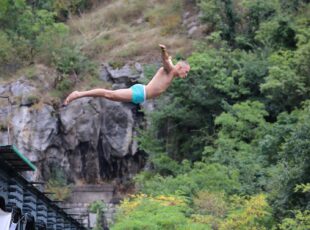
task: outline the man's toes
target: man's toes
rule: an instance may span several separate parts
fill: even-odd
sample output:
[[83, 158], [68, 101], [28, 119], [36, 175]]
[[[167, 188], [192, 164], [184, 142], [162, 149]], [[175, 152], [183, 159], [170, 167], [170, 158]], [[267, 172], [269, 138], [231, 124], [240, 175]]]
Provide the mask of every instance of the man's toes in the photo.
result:
[[70, 102], [69, 99], [70, 98], [66, 98], [64, 102], [64, 105], [66, 105]]

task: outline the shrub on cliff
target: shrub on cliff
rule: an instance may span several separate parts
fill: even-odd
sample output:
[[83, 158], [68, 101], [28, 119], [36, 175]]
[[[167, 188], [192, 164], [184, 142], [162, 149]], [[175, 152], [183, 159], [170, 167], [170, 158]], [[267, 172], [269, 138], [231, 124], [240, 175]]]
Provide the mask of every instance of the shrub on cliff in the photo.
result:
[[125, 229], [130, 230], [144, 229], [153, 230], [165, 229], [169, 230], [178, 229], [190, 229], [205, 230], [210, 229], [208, 225], [204, 224], [194, 223], [190, 218], [186, 217], [186, 212], [189, 208], [185, 201], [183, 197], [169, 196], [149, 196], [142, 194], [140, 194], [124, 200], [121, 205], [118, 211], [115, 225], [113, 225], [111, 229], [116, 230], [121, 230]]

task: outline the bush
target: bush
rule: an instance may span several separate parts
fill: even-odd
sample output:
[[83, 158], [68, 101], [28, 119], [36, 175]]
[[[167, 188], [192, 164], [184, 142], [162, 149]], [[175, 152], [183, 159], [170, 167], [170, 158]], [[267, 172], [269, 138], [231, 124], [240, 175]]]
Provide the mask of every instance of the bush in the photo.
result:
[[51, 177], [48, 181], [46, 185], [46, 191], [53, 193], [50, 195], [54, 200], [64, 201], [70, 197], [71, 193], [71, 187], [68, 183], [63, 172], [64, 171], [57, 170], [59, 171], [54, 171], [54, 172]]
[[43, 1], [36, 1], [35, 4], [37, 8], [41, 9], [45, 9], [51, 11], [56, 12], [56, 13], [58, 20], [62, 20], [64, 21], [68, 19], [71, 14], [79, 14], [94, 7], [98, 2], [103, 1], [101, 0], [69, 0], [71, 1], [65, 0], [47, 0]]
[[6, 33], [0, 31], [0, 63], [3, 64], [10, 62], [13, 59], [14, 55], [14, 50], [13, 46]]
[[53, 61], [58, 71], [65, 74], [77, 74], [89, 72], [93, 71], [95, 68], [93, 63], [76, 48], [67, 46], [68, 47], [63, 47], [55, 52], [54, 53], [53, 57]]
[[235, 204], [237, 208], [236, 208], [228, 214], [227, 218], [224, 219], [219, 225], [219, 230], [229, 230], [254, 229], [265, 230], [270, 229], [271, 222], [271, 217], [270, 208], [266, 200], [266, 196], [258, 193], [258, 195], [251, 197], [248, 199], [238, 199], [232, 202], [234, 206]]
[[211, 215], [217, 217], [223, 217], [226, 215], [227, 211], [227, 206], [228, 206], [225, 200], [225, 194], [222, 192], [214, 192], [214, 193], [207, 191], [199, 191], [193, 200], [194, 205], [199, 213], [205, 215]]
[[[116, 222], [112, 227], [113, 230], [120, 229], [132, 230], [147, 229], [155, 230], [164, 229], [176, 229], [180, 230], [203, 229], [217, 229], [222, 230], [245, 229], [270, 229], [272, 221], [270, 213], [270, 208], [264, 195], [260, 194], [250, 197], [243, 197], [235, 196], [227, 197], [222, 193], [210, 193], [205, 191], [200, 193], [200, 198], [194, 199], [198, 213], [194, 211], [184, 197], [167, 195], [153, 196], [148, 196], [144, 194], [135, 195], [128, 199], [125, 199], [121, 204], [117, 212]], [[207, 197], [202, 197], [207, 193]], [[211, 203], [208, 198], [212, 199]]]
[[287, 218], [283, 219], [281, 223], [277, 227], [281, 230], [306, 230], [310, 228], [310, 210], [302, 212], [303, 211], [294, 211], [294, 217], [292, 218]]
[[301, 103], [305, 100], [310, 98], [310, 82], [306, 79], [310, 72], [309, 68], [310, 52], [310, 42], [304, 45], [303, 45], [296, 51], [286, 50], [280, 51], [270, 55], [269, 62], [270, 60], [269, 75], [265, 79], [265, 83], [261, 85], [261, 90], [266, 96], [269, 100], [270, 106], [272, 106], [274, 110], [278, 112], [287, 111], [292, 111], [296, 107], [300, 107]]
[[207, 189], [212, 192], [219, 192], [223, 191], [229, 194], [233, 192], [238, 190], [240, 185], [238, 180], [238, 176], [237, 172], [232, 170], [230, 172], [225, 166], [218, 164], [207, 164], [199, 162], [194, 165], [193, 169], [186, 173], [178, 175], [174, 177], [170, 176], [166, 177], [163, 177], [157, 174], [151, 178], [147, 177], [147, 175], [141, 174], [136, 177], [136, 181], [139, 186], [141, 191], [147, 194], [182, 194], [188, 196], [194, 196], [198, 191], [202, 190]]
[[50, 64], [53, 60], [53, 53], [56, 52], [66, 46], [69, 46], [70, 43], [69, 38], [69, 28], [65, 25], [61, 23], [56, 23], [51, 26], [50, 26], [43, 32], [37, 37], [37, 47], [38, 53], [36, 59], [41, 62], [48, 64]]
[[90, 212], [95, 213], [96, 213], [96, 224], [93, 230], [102, 230], [102, 217], [105, 206], [105, 203], [101, 201], [95, 201], [89, 205], [89, 208]]
[[144, 80], [147, 82], [151, 80], [155, 74], [158, 68], [158, 66], [154, 64], [147, 64], [143, 66], [144, 75], [146, 79]]
[[270, 210], [271, 210], [266, 200], [266, 196], [262, 194], [254, 195], [256, 196], [244, 197], [235, 195], [231, 196], [226, 196], [222, 193], [210, 193], [207, 191], [199, 192], [199, 197], [194, 199], [195, 208], [196, 212], [191, 217], [194, 222], [207, 224], [213, 227], [211, 229], [228, 230], [245, 230], [252, 229], [263, 230], [269, 229], [272, 225], [272, 220]]
[[73, 83], [65, 76], [58, 82], [57, 81], [56, 89], [60, 91], [61, 92], [66, 92], [72, 88]]
[[136, 230], [143, 229], [154, 230], [165, 229], [169, 230], [180, 229], [196, 229], [195, 227], [200, 227], [198, 229], [208, 229], [208, 225], [201, 225], [192, 223], [190, 219], [185, 216], [185, 212], [188, 207], [184, 199], [180, 197], [172, 196], [147, 196], [142, 194], [140, 195], [134, 196], [130, 199], [125, 199], [122, 203], [117, 213], [116, 223], [112, 226], [112, 230], [124, 229], [129, 230]]

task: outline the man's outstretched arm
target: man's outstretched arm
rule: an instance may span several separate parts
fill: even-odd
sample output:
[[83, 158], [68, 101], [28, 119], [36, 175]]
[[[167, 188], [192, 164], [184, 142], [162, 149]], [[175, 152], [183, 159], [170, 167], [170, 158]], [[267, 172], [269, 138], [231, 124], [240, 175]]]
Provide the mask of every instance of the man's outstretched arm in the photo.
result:
[[161, 49], [161, 53], [163, 65], [164, 70], [168, 73], [172, 70], [173, 66], [171, 59], [171, 58], [168, 54], [166, 48], [166, 46], [161, 44], [159, 45]]

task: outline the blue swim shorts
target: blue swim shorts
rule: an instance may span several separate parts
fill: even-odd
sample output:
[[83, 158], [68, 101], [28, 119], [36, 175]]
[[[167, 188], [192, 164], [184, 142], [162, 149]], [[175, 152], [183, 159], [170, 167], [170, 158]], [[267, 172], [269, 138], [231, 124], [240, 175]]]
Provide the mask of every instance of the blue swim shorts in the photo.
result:
[[132, 102], [136, 104], [139, 104], [145, 101], [146, 99], [146, 95], [145, 86], [141, 84], [136, 84], [131, 87], [132, 91]]

